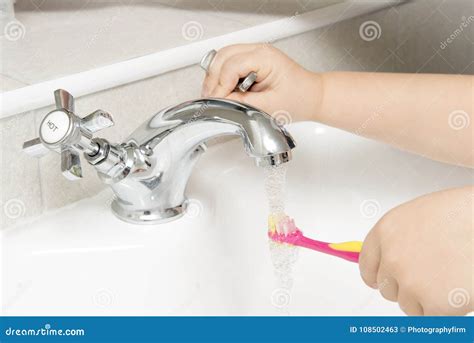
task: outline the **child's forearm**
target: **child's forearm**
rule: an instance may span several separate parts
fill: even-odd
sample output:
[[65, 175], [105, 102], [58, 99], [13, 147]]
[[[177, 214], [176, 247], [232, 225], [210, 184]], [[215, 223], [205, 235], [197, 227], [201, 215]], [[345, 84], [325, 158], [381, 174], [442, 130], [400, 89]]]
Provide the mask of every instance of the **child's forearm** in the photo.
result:
[[403, 149], [427, 156], [434, 159], [458, 165], [473, 166], [472, 128], [470, 118], [473, 108], [473, 76], [458, 75], [374, 73], [330, 72], [319, 75], [322, 81], [322, 100], [313, 118], [323, 123], [391, 144]]

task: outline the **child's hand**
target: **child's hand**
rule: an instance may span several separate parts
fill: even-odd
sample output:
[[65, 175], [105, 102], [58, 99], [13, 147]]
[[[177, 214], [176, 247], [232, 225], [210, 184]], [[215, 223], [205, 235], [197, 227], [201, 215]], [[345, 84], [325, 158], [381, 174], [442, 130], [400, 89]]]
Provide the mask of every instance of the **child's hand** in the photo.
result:
[[[320, 85], [319, 76], [304, 69], [279, 50], [267, 44], [243, 44], [229, 46], [219, 50], [210, 67], [208, 76], [205, 78], [202, 89], [202, 96], [209, 97], [227, 98], [247, 103], [270, 114], [280, 111], [288, 112], [293, 120], [309, 120], [319, 105]], [[243, 93], [233, 91], [239, 79], [244, 77], [253, 71], [257, 72], [257, 79], [250, 91]]]
[[[287, 124], [291, 121], [312, 120], [394, 145], [400, 148], [455, 165], [474, 166], [474, 150], [464, 148], [472, 145], [472, 134], [469, 125], [473, 107], [472, 96], [474, 77], [469, 75], [416, 74], [361, 72], [363, 73], [339, 72], [313, 73], [306, 70], [277, 49], [267, 44], [240, 44], [226, 47], [218, 51], [210, 67], [209, 74], [203, 83], [202, 96], [209, 97], [227, 98], [250, 104], [276, 117], [279, 124]], [[248, 75], [252, 71], [257, 72], [257, 81], [247, 93], [241, 93], [233, 91], [239, 79]], [[283, 120], [279, 120], [278, 115], [281, 111]]]
[[371, 231], [364, 242], [359, 262], [361, 275], [366, 284], [374, 288], [378, 288], [383, 297], [391, 301], [397, 301], [404, 312], [410, 315], [463, 315], [474, 310], [473, 287], [473, 225], [472, 218], [474, 189], [472, 186], [433, 193], [416, 199], [393, 209], [382, 218]]

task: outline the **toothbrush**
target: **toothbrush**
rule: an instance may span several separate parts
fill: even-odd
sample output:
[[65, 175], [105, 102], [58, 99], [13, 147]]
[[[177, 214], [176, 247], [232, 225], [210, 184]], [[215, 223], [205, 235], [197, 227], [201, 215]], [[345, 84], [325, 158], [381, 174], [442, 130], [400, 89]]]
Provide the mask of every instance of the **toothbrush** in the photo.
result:
[[351, 241], [339, 243], [330, 243], [314, 240], [307, 237], [297, 228], [292, 218], [285, 216], [278, 220], [275, 216], [271, 215], [268, 218], [268, 235], [271, 240], [281, 243], [285, 243], [310, 249], [327, 254], [335, 256], [358, 264], [359, 256], [362, 246], [362, 242], [358, 241]]

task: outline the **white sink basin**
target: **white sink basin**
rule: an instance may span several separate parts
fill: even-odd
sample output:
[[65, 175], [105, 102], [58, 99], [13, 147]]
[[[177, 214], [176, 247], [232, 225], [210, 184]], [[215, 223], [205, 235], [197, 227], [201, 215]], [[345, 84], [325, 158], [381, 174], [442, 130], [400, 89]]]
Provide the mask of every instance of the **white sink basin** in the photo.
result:
[[[189, 196], [195, 199], [187, 216], [173, 222], [157, 226], [135, 226], [116, 219], [109, 209], [111, 193], [107, 191], [2, 233], [3, 268], [2, 275], [2, 309], [4, 315], [278, 315], [282, 313], [272, 304], [271, 297], [275, 283], [266, 234], [267, 207], [263, 184], [264, 174], [243, 151], [241, 141], [231, 141], [210, 149], [197, 164], [189, 185]], [[390, 208], [425, 193], [472, 182], [471, 170], [434, 162], [337, 130], [313, 123], [298, 123], [289, 127], [298, 145], [294, 152], [294, 159], [288, 166], [287, 211], [308, 236], [326, 241], [362, 240], [373, 225]], [[357, 264], [314, 252], [301, 250], [294, 271], [294, 283], [289, 310], [290, 315], [402, 315], [397, 305], [386, 301], [361, 281]]]

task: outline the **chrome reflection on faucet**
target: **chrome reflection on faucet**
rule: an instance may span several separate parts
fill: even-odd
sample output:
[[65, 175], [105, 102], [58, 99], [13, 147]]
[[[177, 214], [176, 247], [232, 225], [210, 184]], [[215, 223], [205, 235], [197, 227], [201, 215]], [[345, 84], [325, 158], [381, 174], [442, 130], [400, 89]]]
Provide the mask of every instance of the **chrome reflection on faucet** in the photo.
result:
[[95, 167], [100, 178], [112, 188], [116, 196], [111, 209], [120, 219], [137, 224], [153, 224], [165, 222], [179, 217], [184, 213], [186, 205], [185, 188], [195, 163], [205, 149], [205, 142], [212, 138], [222, 136], [240, 136], [248, 155], [254, 158], [259, 166], [278, 165], [287, 162], [291, 159], [291, 151], [295, 146], [294, 140], [284, 128], [277, 125], [269, 115], [255, 108], [238, 102], [222, 99], [201, 99], [187, 102], [164, 109], [153, 116], [138, 128], [122, 144], [113, 144], [104, 139], [91, 137], [95, 132], [113, 125], [113, 119], [106, 111], [98, 110], [81, 119], [74, 112], [74, 98], [65, 90], [56, 90], [55, 95], [57, 108], [46, 115], [40, 126], [40, 137], [24, 143], [24, 151], [36, 156], [51, 150], [61, 154], [61, 166], [64, 176], [73, 180], [83, 176], [79, 157], [81, 153], [87, 162]]

